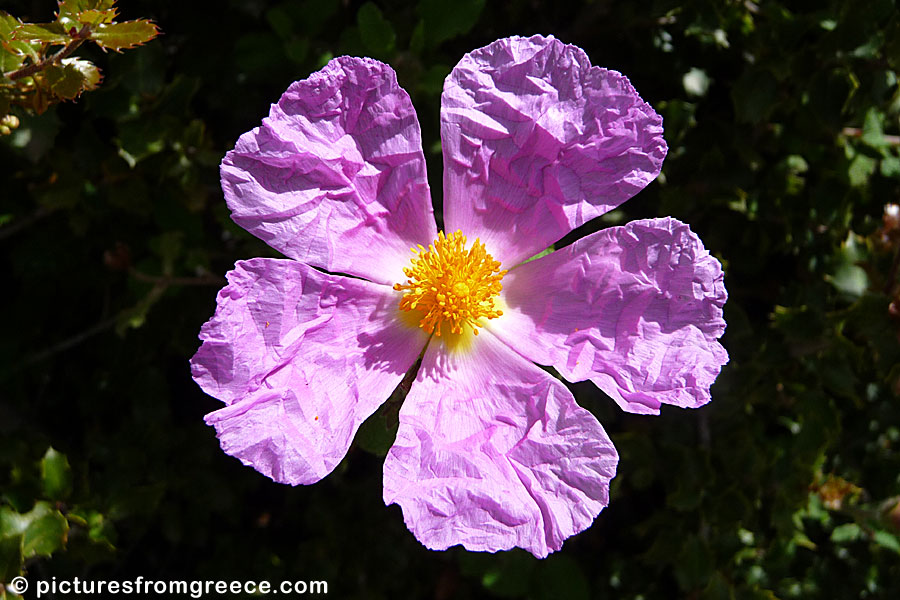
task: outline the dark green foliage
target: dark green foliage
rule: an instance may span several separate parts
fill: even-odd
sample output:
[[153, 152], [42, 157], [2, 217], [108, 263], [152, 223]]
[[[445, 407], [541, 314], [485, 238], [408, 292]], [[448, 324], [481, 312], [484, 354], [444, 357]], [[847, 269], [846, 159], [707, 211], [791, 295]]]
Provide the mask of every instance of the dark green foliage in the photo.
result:
[[[141, 48], [105, 54], [85, 45], [82, 53], [105, 73], [102, 87], [38, 116], [12, 109], [22, 125], [0, 141], [0, 270], [4, 274], [0, 355], [0, 581], [8, 582], [23, 569], [29, 579], [180, 579], [327, 580], [335, 597], [398, 598], [835, 599], [900, 597], [900, 218], [884, 206], [900, 201], [900, 20], [896, 0], [799, 2], [702, 0], [640, 2], [306, 1], [262, 2], [231, 0], [211, 15], [205, 3], [122, 2], [120, 20], [152, 19], [166, 34]], [[571, 386], [579, 402], [598, 416], [622, 454], [609, 505], [590, 528], [543, 562], [519, 550], [495, 555], [428, 551], [406, 530], [398, 507], [384, 508], [381, 498], [381, 460], [396, 427], [397, 397], [369, 421], [345, 461], [323, 483], [297, 488], [278, 485], [222, 453], [202, 417], [219, 406], [191, 381], [188, 364], [225, 273], [236, 260], [275, 253], [231, 222], [218, 185], [218, 163], [240, 134], [256, 125], [287, 86], [341, 53], [374, 56], [391, 63], [418, 110], [436, 207], [441, 206], [438, 116], [441, 82], [463, 54], [503, 36], [539, 32], [583, 47], [595, 64], [621, 71], [663, 116], [670, 149], [661, 178], [619, 210], [577, 231], [579, 235], [634, 218], [671, 215], [689, 223], [726, 267], [729, 362], [713, 389], [713, 402], [698, 411], [665, 408], [660, 418], [625, 415], [590, 383]], [[26, 23], [53, 22], [53, 2], [12, 2], [3, 8]], [[65, 66], [46, 77], [61, 98], [78, 96]], [[67, 32], [48, 26], [28, 31], [32, 42]], [[128, 47], [124, 28], [105, 38], [109, 47]], [[4, 45], [20, 44], [0, 18]]]
[[7, 135], [18, 126], [18, 119], [9, 113], [11, 107], [17, 106], [39, 114], [57, 102], [76, 99], [82, 92], [96, 89], [102, 77], [98, 68], [89, 61], [73, 57], [73, 53], [87, 41], [91, 41], [104, 51], [118, 51], [138, 46], [157, 37], [158, 29], [152, 22], [142, 19], [119, 23], [115, 20], [118, 15], [114, 0], [60, 0], [54, 21], [46, 23], [27, 23], [4, 11], [0, 11], [0, 119], [0, 135]]

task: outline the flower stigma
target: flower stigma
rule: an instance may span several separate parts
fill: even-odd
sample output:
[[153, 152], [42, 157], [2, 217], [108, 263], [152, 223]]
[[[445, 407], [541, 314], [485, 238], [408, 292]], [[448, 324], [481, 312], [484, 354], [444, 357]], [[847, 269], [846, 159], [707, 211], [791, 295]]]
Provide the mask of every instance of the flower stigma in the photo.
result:
[[433, 244], [427, 250], [421, 245], [411, 249], [416, 256], [411, 259], [412, 266], [403, 269], [408, 279], [405, 283], [398, 283], [393, 286], [394, 290], [406, 292], [400, 301], [399, 308], [403, 311], [419, 311], [422, 315], [418, 326], [428, 333], [440, 337], [442, 332], [460, 335], [467, 324], [477, 336], [480, 319], [492, 319], [504, 314], [496, 306], [497, 297], [502, 288], [501, 281], [507, 270], [500, 270], [501, 263], [486, 252], [484, 244], [477, 238], [471, 248], [466, 250], [467, 238], [458, 230], [446, 237], [442, 230]]

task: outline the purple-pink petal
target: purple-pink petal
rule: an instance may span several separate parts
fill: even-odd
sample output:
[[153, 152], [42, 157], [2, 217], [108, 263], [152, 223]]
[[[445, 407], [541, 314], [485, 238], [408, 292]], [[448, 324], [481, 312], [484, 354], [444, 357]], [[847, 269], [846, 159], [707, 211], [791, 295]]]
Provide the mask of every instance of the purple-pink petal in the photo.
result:
[[292, 84], [259, 127], [243, 135], [221, 164], [222, 188], [235, 222], [290, 258], [334, 272], [348, 273], [381, 283], [395, 283], [409, 259], [409, 247], [418, 244], [428, 245], [436, 236], [418, 120], [407, 93], [399, 86], [392, 68], [372, 59], [339, 57], [307, 79]]
[[515, 267], [504, 279], [503, 299], [506, 304], [504, 315], [486, 326], [532, 361], [553, 366], [569, 381], [592, 380], [627, 412], [658, 414], [662, 403], [685, 407], [698, 407], [710, 401], [710, 388], [729, 356], [717, 340], [725, 330], [722, 308], [727, 298], [721, 266], [687, 225], [669, 217], [637, 221], [600, 231], [540, 259]]
[[294, 485], [312, 483], [326, 476], [343, 458], [360, 424], [390, 395], [426, 344], [425, 334], [398, 321], [397, 293], [386, 286], [320, 272], [297, 261], [259, 258], [238, 263], [228, 275], [229, 284], [218, 293], [216, 315], [201, 328], [202, 345], [191, 361], [193, 377], [205, 392], [229, 405], [206, 416], [207, 423], [215, 427], [223, 450], [277, 481]]
[[638, 192], [658, 175], [668, 147], [663, 138], [662, 120], [650, 106], [644, 103], [626, 78], [619, 73], [592, 66], [582, 50], [549, 37], [506, 38], [466, 55], [447, 78], [442, 98], [441, 129], [444, 158], [444, 212], [448, 231], [461, 229], [472, 238], [479, 237], [505, 268], [510, 268], [552, 244], [583, 223], [614, 208]]
[[384, 464], [384, 502], [400, 504], [407, 526], [427, 548], [441, 550], [460, 543], [469, 550], [494, 551], [522, 547], [540, 558], [560, 548], [565, 539], [587, 528], [608, 501], [609, 482], [614, 476], [619, 456], [595, 416], [578, 406], [564, 385], [524, 359], [488, 332], [482, 332], [467, 352], [455, 352], [440, 344], [429, 344], [417, 378], [401, 410], [399, 431]]

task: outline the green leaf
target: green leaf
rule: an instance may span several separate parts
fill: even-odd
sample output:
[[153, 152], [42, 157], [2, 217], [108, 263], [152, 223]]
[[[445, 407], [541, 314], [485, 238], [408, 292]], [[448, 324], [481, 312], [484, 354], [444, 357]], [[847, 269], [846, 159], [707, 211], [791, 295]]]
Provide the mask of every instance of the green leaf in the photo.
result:
[[111, 521], [107, 519], [100, 513], [96, 511], [92, 511], [89, 515], [87, 520], [89, 529], [88, 535], [92, 541], [114, 548], [114, 544], [116, 540], [116, 533]]
[[481, 576], [481, 581], [484, 588], [490, 591], [492, 595], [503, 598], [520, 598], [527, 594], [532, 583], [532, 575], [534, 571], [535, 559], [524, 552], [518, 550], [505, 555], [501, 560], [493, 561]]
[[[129, 164], [133, 168], [138, 162], [151, 155], [161, 152], [165, 147], [165, 138], [158, 121], [145, 119], [126, 122], [121, 125], [117, 142], [120, 149], [120, 154]], [[127, 200], [132, 201], [136, 196], [133, 190], [129, 189], [126, 194]]]
[[159, 33], [157, 26], [146, 19], [113, 24], [103, 24], [97, 27], [91, 34], [90, 38], [104, 49], [120, 50], [135, 47], [154, 39]]
[[309, 39], [305, 37], [299, 37], [285, 42], [284, 47], [284, 51], [286, 56], [293, 61], [299, 64], [303, 63], [308, 55], [309, 51]]
[[23, 534], [23, 542], [22, 551], [25, 558], [29, 558], [37, 555], [48, 556], [65, 545], [68, 533], [68, 523], [65, 517], [58, 511], [52, 508], [49, 502], [40, 501], [35, 504], [33, 509], [27, 513], [21, 514], [7, 507], [0, 507], [0, 530], [6, 535]]
[[395, 440], [398, 426], [391, 427], [384, 416], [378, 411], [360, 425], [355, 441], [362, 449], [375, 455], [381, 457], [385, 457]]
[[889, 154], [881, 159], [880, 166], [880, 171], [883, 177], [896, 178], [900, 177], [900, 158], [891, 154]]
[[831, 535], [831, 540], [838, 544], [842, 544], [854, 541], [860, 538], [862, 531], [858, 524], [854, 523], [847, 523], [834, 528]]
[[469, 32], [477, 22], [485, 5], [485, 0], [458, 0], [450, 3], [443, 0], [422, 0], [419, 4], [417, 10], [424, 20], [425, 26], [425, 39], [429, 47], [435, 47], [444, 41]]
[[41, 43], [37, 42], [29, 42], [11, 40], [2, 42], [3, 49], [22, 58], [30, 58], [35, 64], [41, 60]]
[[732, 100], [734, 104], [736, 115], [739, 121], [749, 123], [757, 123], [768, 118], [775, 105], [777, 93], [777, 82], [774, 76], [767, 70], [757, 68], [746, 71], [735, 83], [732, 90]]
[[342, 3], [338, 0], [305, 0], [299, 3], [291, 2], [289, 5], [294, 8], [301, 17], [300, 19], [296, 19], [298, 27], [301, 27], [308, 37], [315, 39], [316, 35], [321, 31], [326, 24], [338, 11]]
[[25, 24], [20, 26], [13, 32], [12, 37], [13, 40], [29, 42], [37, 42], [55, 44], [67, 44], [71, 39], [62, 26], [57, 23], [50, 23], [48, 24]]
[[8, 582], [13, 578], [20, 574], [23, 564], [23, 545], [24, 535], [20, 533], [7, 536], [0, 537], [0, 582]]
[[0, 46], [0, 71], [9, 72], [18, 68], [22, 65], [26, 56], [31, 58], [33, 62], [38, 62], [40, 58], [39, 51], [40, 44], [30, 44], [26, 42], [12, 40], [13, 33], [22, 26], [22, 22], [13, 16], [3, 11], [0, 11]]
[[857, 242], [857, 239], [851, 232], [834, 254], [835, 264], [832, 273], [826, 274], [825, 278], [839, 291], [850, 296], [859, 297], [866, 291], [869, 285], [868, 275], [858, 264], [865, 256], [863, 252], [863, 246]]
[[[436, 97], [440, 96], [442, 91], [444, 82], [451, 70], [451, 67], [447, 65], [437, 64], [432, 66], [422, 75], [418, 85], [418, 90], [422, 93]], [[440, 140], [436, 140], [435, 145], [428, 150], [439, 155], [441, 151]]]
[[701, 593], [700, 600], [733, 600], [735, 596], [732, 586], [728, 579], [719, 572], [715, 572], [711, 577], [705, 589]]
[[104, 547], [110, 550], [114, 550], [114, 544], [116, 540], [116, 532], [111, 521], [101, 513], [95, 510], [75, 509], [67, 514], [70, 524], [87, 530], [89, 540], [94, 543]]
[[396, 35], [390, 22], [386, 20], [380, 9], [373, 2], [366, 2], [357, 13], [357, 22], [362, 40], [370, 52], [375, 55], [384, 57], [393, 52], [396, 40]]
[[44, 76], [49, 86], [50, 91], [59, 98], [69, 100], [74, 99], [86, 89], [87, 82], [85, 77], [81, 70], [71, 64], [65, 64], [60, 66], [54, 65], [47, 67], [44, 71]]
[[41, 461], [41, 478], [45, 496], [50, 499], [59, 500], [64, 499], [70, 492], [72, 483], [70, 466], [66, 456], [50, 446]]
[[900, 539], [895, 535], [883, 530], [873, 532], [872, 539], [877, 545], [895, 552], [895, 553], [900, 554]]
[[683, 590], [689, 590], [701, 588], [707, 585], [713, 566], [709, 549], [703, 541], [695, 536], [691, 536], [682, 542], [681, 555], [675, 567], [675, 577]]
[[78, 15], [87, 11], [104, 11], [113, 9], [116, 0], [60, 0], [58, 10], [58, 21], [67, 29], [72, 26], [76, 26], [76, 24], [79, 20]]
[[416, 56], [420, 56], [425, 48], [424, 25], [424, 21], [420, 19], [413, 30], [410, 38], [409, 49], [410, 53]]
[[92, 63], [86, 60], [68, 58], [70, 59], [63, 59], [62, 64], [67, 68], [73, 68], [79, 72], [83, 77], [83, 91], [90, 91], [96, 89], [102, 80], [102, 76], [99, 69]]
[[112, 24], [118, 15], [118, 10], [114, 9], [100, 10], [92, 9], [79, 12], [75, 15], [78, 22], [84, 25], [95, 26], [102, 24]]
[[293, 36], [294, 30], [294, 25], [292, 21], [291, 14], [285, 5], [280, 5], [269, 9], [265, 14], [265, 18], [269, 25], [276, 34], [283, 39], [288, 40]]
[[0, 47], [0, 73], [9, 73], [16, 70], [22, 66], [24, 62], [25, 56], [21, 54], [15, 53], [8, 50], [4, 47]]
[[234, 59], [236, 67], [243, 73], [256, 79], [264, 79], [268, 75], [272, 73], [283, 60], [285, 45], [276, 35], [266, 32], [248, 32], [238, 38], [234, 44]]
[[26, 557], [31, 557], [36, 555], [49, 556], [65, 545], [68, 532], [68, 524], [64, 516], [58, 510], [33, 521], [25, 533], [23, 547], [23, 552]]
[[856, 187], [860, 187], [865, 186], [868, 182], [869, 178], [874, 172], [877, 166], [877, 160], [860, 153], [855, 156], [848, 167], [848, 178], [851, 186]]
[[4, 11], [0, 10], [0, 40], [7, 40], [11, 39], [13, 31], [15, 31], [18, 27], [22, 25], [21, 21], [15, 17]]
[[579, 564], [567, 555], [555, 554], [540, 564], [540, 571], [536, 583], [535, 598], [549, 600], [557, 598], [565, 598], [575, 600], [586, 600], [590, 597], [588, 580]]
[[862, 130], [861, 141], [865, 144], [873, 148], [878, 149], [888, 145], [884, 137], [882, 125], [883, 113], [875, 107], [870, 107], [866, 114]]

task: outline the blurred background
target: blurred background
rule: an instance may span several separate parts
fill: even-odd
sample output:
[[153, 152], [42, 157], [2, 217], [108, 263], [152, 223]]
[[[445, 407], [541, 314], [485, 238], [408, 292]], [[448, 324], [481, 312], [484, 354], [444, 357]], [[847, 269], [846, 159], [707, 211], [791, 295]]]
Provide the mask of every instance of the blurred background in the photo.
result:
[[[102, 68], [102, 86], [38, 116], [17, 111], [22, 124], [0, 143], [0, 583], [26, 572], [28, 579], [178, 579], [328, 580], [330, 596], [341, 598], [572, 598], [661, 599], [900, 598], [900, 259], [900, 138], [900, 19], [896, 0], [806, 0], [504, 1], [227, 0], [218, 3], [122, 1], [120, 20], [153, 18], [163, 33], [146, 45], [117, 54], [85, 45], [76, 52]], [[293, 488], [275, 483], [223, 453], [203, 416], [221, 406], [192, 383], [188, 361], [197, 348], [199, 327], [213, 314], [216, 293], [235, 260], [277, 254], [231, 222], [218, 183], [218, 163], [240, 134], [257, 125], [287, 86], [342, 54], [375, 57], [391, 64], [418, 111], [436, 209], [441, 208], [440, 95], [443, 80], [463, 54], [507, 35], [549, 34], [585, 49], [593, 64], [621, 71], [663, 117], [669, 152], [661, 177], [620, 209], [580, 229], [575, 236], [637, 218], [670, 215], [688, 223], [726, 268], [725, 345], [731, 356], [706, 407], [691, 411], [665, 407], [660, 417], [627, 416], [590, 383], [570, 386], [579, 402], [598, 416], [622, 455], [610, 502], [592, 526], [543, 562], [520, 550], [492, 554], [427, 550], [406, 530], [399, 507], [383, 507], [380, 466], [392, 436], [390, 416], [375, 413], [336, 472], [314, 486]], [[55, 1], [10, 1], [1, 8], [31, 23], [54, 20]]]

